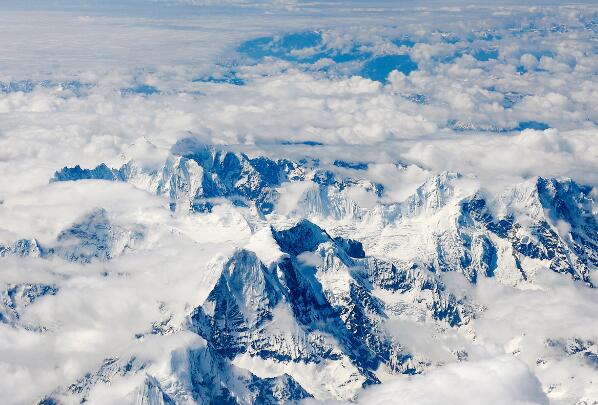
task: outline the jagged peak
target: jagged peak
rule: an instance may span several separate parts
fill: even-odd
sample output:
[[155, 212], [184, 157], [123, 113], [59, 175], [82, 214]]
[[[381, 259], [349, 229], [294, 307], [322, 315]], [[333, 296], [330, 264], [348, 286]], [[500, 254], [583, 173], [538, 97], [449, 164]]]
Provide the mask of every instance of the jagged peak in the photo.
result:
[[46, 251], [48, 255], [55, 254], [68, 260], [86, 263], [95, 260], [109, 260], [123, 251], [136, 241], [143, 239], [142, 228], [127, 229], [113, 222], [108, 211], [103, 208], [95, 208], [70, 226], [59, 233], [56, 240], [57, 244]]
[[280, 289], [276, 279], [259, 259], [255, 253], [244, 249], [236, 250], [224, 265], [220, 278], [203, 306], [209, 307], [211, 302], [218, 306], [220, 300], [228, 300], [232, 298], [250, 324], [261, 321], [270, 308], [273, 308], [280, 299]]
[[352, 239], [339, 237], [335, 237], [333, 241], [343, 249], [343, 250], [349, 257], [358, 259], [366, 257], [363, 245], [360, 241]]
[[61, 231], [57, 237], [57, 241], [61, 242], [67, 240], [74, 238], [79, 239], [84, 239], [88, 237], [101, 238], [107, 237], [111, 230], [112, 226], [109, 214], [106, 209], [100, 207], [96, 207], [75, 222], [68, 228]]
[[348, 261], [352, 259], [358, 259], [365, 258], [365, 253], [363, 245], [360, 241], [339, 236], [333, 238], [324, 229], [307, 219], [301, 219], [290, 227], [278, 230], [271, 228], [272, 235], [282, 252], [292, 255], [298, 255], [304, 252], [312, 252], [317, 250], [320, 245], [326, 245], [325, 250], [333, 250], [336, 255], [340, 255]]
[[313, 251], [322, 243], [330, 241], [331, 239], [327, 232], [312, 222], [306, 219], [301, 219], [294, 225], [288, 229], [280, 230], [271, 229], [274, 237], [274, 238], [279, 245], [282, 251], [293, 255], [297, 255], [305, 251]]
[[141, 405], [174, 405], [177, 403], [166, 393], [165, 393], [158, 380], [154, 377], [148, 374], [142, 384], [137, 389], [135, 392], [134, 399], [135, 403]]
[[588, 186], [583, 186], [568, 178], [559, 180], [554, 178], [546, 178], [538, 177], [536, 181], [536, 188], [538, 191], [538, 197], [540, 202], [545, 209], [549, 211], [549, 215], [556, 219], [566, 220], [571, 223], [575, 222], [581, 218], [588, 217], [594, 219], [593, 210], [595, 203], [591, 195], [592, 189]]
[[312, 396], [304, 390], [298, 382], [286, 374], [268, 378], [262, 378], [245, 369], [235, 366], [208, 345], [189, 351], [189, 375], [193, 385], [193, 398], [200, 403], [220, 403], [246, 405], [259, 403], [268, 404], [278, 404], [294, 402]]
[[53, 176], [50, 180], [50, 182], [66, 181], [73, 181], [91, 179], [114, 181], [118, 180], [122, 180], [117, 171], [108, 167], [104, 162], [92, 169], [85, 169], [78, 165], [71, 167], [66, 166], [55, 172]]
[[417, 188], [416, 193], [424, 195], [433, 193], [437, 193], [444, 196], [451, 196], [455, 188], [455, 183], [458, 179], [462, 179], [464, 177], [460, 173], [447, 171], [443, 171], [431, 177], [425, 181], [422, 185]]
[[[547, 212], [555, 219], [561, 219], [573, 222], [579, 214], [591, 215], [594, 202], [591, 195], [591, 187], [580, 185], [569, 178], [558, 179], [556, 178], [534, 177], [518, 183], [504, 191], [498, 198], [504, 212], [517, 216], [525, 216], [535, 220], [545, 219]], [[575, 211], [574, 215], [569, 211]]]
[[69, 226], [58, 233], [55, 242], [42, 245], [35, 239], [20, 239], [9, 245], [0, 245], [0, 257], [11, 255], [43, 258], [58, 256], [70, 261], [87, 263], [93, 260], [109, 260], [129, 247], [134, 242], [143, 238], [143, 228], [137, 226], [132, 229], [127, 229], [113, 222], [108, 211], [103, 208], [96, 207], [78, 219]]
[[28, 306], [44, 296], [57, 294], [59, 289], [55, 284], [35, 283], [21, 283], [19, 284], [8, 284], [6, 289], [0, 292], [0, 323], [4, 323], [15, 324], [19, 319], [23, 310]]
[[435, 211], [445, 206], [455, 194], [455, 182], [463, 177], [460, 173], [444, 171], [430, 178], [417, 188], [413, 195], [408, 198], [404, 204], [407, 208], [408, 215], [416, 215], [424, 212]]
[[213, 206], [209, 200], [224, 197], [237, 206], [255, 206], [261, 215], [272, 213], [279, 196], [278, 187], [287, 182], [310, 180], [324, 190], [329, 188], [331, 193], [356, 188], [363, 189], [375, 198], [381, 197], [384, 190], [383, 185], [364, 178], [346, 177], [332, 171], [319, 168], [319, 161], [315, 159], [304, 159], [297, 161], [282, 158], [276, 159], [263, 155], [251, 157], [244, 153], [236, 152], [230, 147], [205, 144], [194, 138], [185, 138], [176, 143], [161, 165], [148, 166], [133, 159], [124, 164], [119, 168], [110, 168], [103, 163], [92, 169], [85, 169], [78, 166], [64, 168], [56, 172], [50, 182], [89, 179], [96, 179], [114, 181], [126, 181], [138, 187], [170, 198], [170, 207], [174, 212], [180, 205], [192, 211], [210, 211]]
[[19, 239], [14, 242], [7, 244], [0, 244], [0, 257], [3, 257], [11, 255], [22, 257], [41, 257], [43, 253], [43, 249], [36, 238], [30, 239]]
[[223, 274], [226, 278], [231, 279], [241, 276], [246, 277], [247, 275], [252, 276], [263, 273], [266, 269], [265, 265], [261, 261], [258, 257], [255, 252], [245, 249], [237, 249], [231, 256], [225, 264]]

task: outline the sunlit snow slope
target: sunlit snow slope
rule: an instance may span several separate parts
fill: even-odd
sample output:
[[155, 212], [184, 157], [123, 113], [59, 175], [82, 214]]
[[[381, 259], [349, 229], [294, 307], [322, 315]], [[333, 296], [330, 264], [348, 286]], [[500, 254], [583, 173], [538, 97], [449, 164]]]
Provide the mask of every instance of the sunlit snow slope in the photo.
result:
[[0, 404], [252, 404], [321, 403], [598, 404], [598, 223], [596, 201], [598, 197], [598, 8], [591, 4], [479, 5], [378, 2], [154, 1], [131, 0], [126, 2], [35, 2], [0, 6], [0, 104]]

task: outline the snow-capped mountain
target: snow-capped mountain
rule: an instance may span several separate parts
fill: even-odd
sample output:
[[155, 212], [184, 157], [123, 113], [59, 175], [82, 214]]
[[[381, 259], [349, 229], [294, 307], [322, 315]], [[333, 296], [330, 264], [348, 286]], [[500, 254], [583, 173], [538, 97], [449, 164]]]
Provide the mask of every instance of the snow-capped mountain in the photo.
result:
[[317, 1], [279, 0], [123, 0], [115, 1], [38, 0], [0, 3], [0, 282], [0, 405], [75, 405], [323, 404], [598, 405], [598, 187], [598, 41], [598, 5], [591, 1], [494, 4], [490, 2], [396, 2], [385, 0]]
[[[148, 169], [132, 160], [115, 170], [103, 164], [94, 168], [66, 167], [56, 172], [51, 182], [94, 180], [126, 183], [161, 198], [171, 217], [194, 218], [220, 215], [218, 209], [236, 210], [249, 224], [250, 240], [212, 263], [202, 281], [201, 299], [176, 311], [163, 302], [153, 324], [135, 334], [136, 345], [161, 345], [161, 356], [148, 356], [134, 346], [102, 362], [65, 386], [58, 386], [40, 401], [45, 404], [86, 402], [107, 384], [118, 387], [119, 381], [133, 381], [136, 388], [127, 395], [131, 402], [147, 404], [227, 403], [250, 404], [286, 403], [311, 397], [321, 400], [352, 400], [365, 387], [387, 380], [389, 376], [419, 374], [449, 361], [467, 361], [477, 337], [478, 318], [489, 308], [477, 300], [474, 293], [482, 280], [517, 290], [540, 288], [535, 281], [548, 271], [581, 284], [584, 289], [593, 289], [592, 272], [598, 262], [598, 230], [591, 190], [570, 180], [535, 178], [493, 194], [474, 185], [462, 174], [444, 172], [432, 176], [403, 201], [384, 201], [384, 187], [369, 179], [367, 171], [354, 165], [349, 172], [338, 171], [352, 164], [325, 165], [316, 159], [292, 160], [248, 155], [187, 140], [178, 143], [161, 166]], [[58, 234], [53, 242], [40, 242], [32, 236], [0, 245], [1, 261], [12, 257], [94, 264], [125, 260], [153, 243], [152, 229], [142, 224], [121, 223], [100, 206]], [[41, 284], [12, 284], [2, 294], [1, 321], [19, 327], [39, 329], [31, 319], [21, 320], [20, 312], [39, 298], [50, 299], [61, 292], [55, 285]], [[423, 348], [393, 331], [402, 324], [429, 328], [430, 337], [450, 333], [460, 337], [438, 349]], [[582, 354], [592, 366], [594, 341], [582, 342], [579, 351], [556, 337], [545, 346], [553, 356]], [[278, 202], [287, 184], [302, 183], [301, 194], [292, 210], [282, 211]], [[355, 189], [370, 196], [377, 202], [366, 206], [353, 198]], [[452, 275], [462, 276], [466, 283], [456, 289]]]
[[[495, 196], [484, 197], [484, 190], [459, 188], [457, 184], [464, 178], [461, 174], [444, 172], [430, 178], [404, 201], [397, 203], [378, 203], [372, 207], [364, 207], [352, 198], [351, 191], [358, 189], [375, 197], [382, 196], [384, 187], [363, 177], [343, 178], [329, 169], [319, 167], [319, 161], [305, 159], [298, 162], [286, 159], [275, 160], [262, 156], [251, 158], [242, 153], [235, 153], [196, 143], [192, 140], [183, 140], [173, 147], [173, 153], [159, 169], [144, 171], [132, 161], [115, 170], [102, 164], [93, 169], [64, 168], [56, 173], [51, 181], [94, 179], [130, 182], [138, 187], [169, 198], [171, 210], [182, 205], [185, 210], [196, 212], [208, 210], [223, 199], [239, 206], [253, 206], [260, 216], [272, 213], [278, 199], [280, 186], [288, 182], [308, 182], [293, 211], [284, 214], [292, 218], [309, 218], [318, 223], [326, 224], [331, 232], [348, 237], [357, 233], [367, 247], [382, 255], [419, 263], [433, 271], [461, 271], [473, 283], [480, 274], [491, 277], [495, 275], [511, 282], [526, 280], [532, 270], [521, 263], [527, 259], [548, 262], [551, 270], [568, 275], [591, 285], [588, 267], [598, 265], [597, 241], [598, 225], [593, 212], [591, 189], [567, 180], [536, 178], [514, 186]], [[395, 253], [393, 246], [401, 238], [369, 238], [383, 229], [411, 236], [413, 227], [421, 227], [413, 254]]]
[[0, 257], [10, 255], [47, 258], [57, 256], [69, 261], [86, 263], [95, 260], [108, 260], [128, 249], [132, 248], [136, 240], [143, 239], [141, 226], [134, 229], [124, 229], [120, 226], [112, 223], [106, 210], [102, 208], [97, 208], [90, 212], [78, 222], [60, 232], [53, 243], [48, 245], [42, 245], [35, 239], [21, 239], [6, 245], [0, 245]]

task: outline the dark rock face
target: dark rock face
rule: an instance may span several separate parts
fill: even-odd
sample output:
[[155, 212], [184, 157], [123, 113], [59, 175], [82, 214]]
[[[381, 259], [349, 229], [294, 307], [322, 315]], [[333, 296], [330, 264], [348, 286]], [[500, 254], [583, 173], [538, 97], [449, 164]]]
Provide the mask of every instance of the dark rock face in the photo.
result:
[[[254, 206], [262, 214], [268, 214], [272, 212], [279, 196], [276, 189], [286, 182], [301, 181], [308, 179], [324, 187], [329, 186], [342, 190], [355, 184], [356, 180], [337, 177], [334, 173], [316, 168], [319, 162], [307, 160], [297, 162], [286, 159], [273, 159], [263, 156], [252, 158], [243, 153], [237, 153], [198, 143], [192, 139], [183, 139], [172, 147], [173, 158], [167, 161], [161, 170], [145, 171], [135, 166], [135, 162], [130, 162], [117, 169], [110, 169], [103, 163], [93, 169], [83, 169], [79, 166], [65, 167], [54, 174], [50, 182], [84, 180], [89, 179], [113, 181], [132, 181], [140, 174], [147, 175], [158, 183], [155, 187], [149, 186], [154, 193], [170, 196], [172, 210], [176, 208], [183, 196], [187, 205], [186, 209], [197, 212], [212, 211], [214, 200], [224, 198], [238, 206]], [[384, 188], [379, 184], [372, 184], [372, 192], [380, 196]]]
[[16, 285], [9, 285], [8, 288], [0, 292], [0, 322], [14, 325], [19, 321], [23, 309], [32, 304], [42, 297], [50, 295], [57, 295], [58, 289], [55, 285], [43, 284], [18, 284]]
[[285, 374], [271, 378], [261, 378], [245, 370], [235, 366], [208, 346], [204, 344], [186, 351], [183, 355], [187, 363], [185, 367], [186, 383], [178, 386], [175, 393], [168, 389], [147, 369], [150, 365], [134, 357], [126, 359], [107, 358], [93, 371], [87, 373], [69, 386], [57, 389], [50, 395], [43, 398], [38, 404], [59, 404], [62, 397], [75, 397], [82, 403], [88, 402], [91, 389], [97, 384], [110, 383], [120, 378], [125, 378], [141, 373], [145, 376], [142, 381], [132, 393], [136, 403], [145, 404], [173, 405], [181, 402], [181, 398], [187, 401], [192, 398], [196, 403], [245, 405], [254, 404], [281, 405], [311, 397], [292, 377]]
[[[286, 181], [302, 179], [300, 173], [294, 174], [299, 168], [297, 164], [288, 160], [274, 160], [263, 157], [251, 159], [246, 154], [221, 151], [208, 146], [201, 146], [182, 156], [179, 165], [167, 167], [161, 172], [151, 173], [156, 177], [161, 179], [161, 185], [156, 189], [157, 194], [169, 193], [176, 207], [176, 196], [186, 193], [193, 193], [187, 197], [193, 202], [189, 208], [195, 211], [203, 212], [211, 210], [210, 199], [219, 198], [227, 198], [237, 205], [255, 204], [259, 211], [266, 214], [271, 212], [278, 194], [274, 189]], [[56, 172], [51, 181], [74, 181], [88, 179], [95, 179], [113, 181], [128, 181], [137, 174], [136, 169], [129, 163], [118, 169], [111, 169], [102, 164], [93, 169], [83, 169], [79, 166], [64, 168]], [[188, 164], [197, 164], [202, 170], [199, 179], [193, 179], [194, 174], [188, 172]], [[196, 181], [202, 186], [197, 190], [189, 190], [189, 181]]]
[[4, 245], [0, 244], [0, 257], [10, 256], [31, 257], [40, 257], [43, 253], [43, 249], [40, 245], [37, 240], [33, 239], [20, 239], [11, 244]]
[[[591, 286], [588, 266], [595, 266], [598, 259], [598, 225], [592, 211], [589, 195], [590, 191], [569, 180], [561, 181], [539, 178], [536, 183], [534, 191], [537, 196], [537, 205], [547, 216], [533, 219], [530, 224], [522, 225], [512, 214], [496, 219], [488, 208], [484, 198], [477, 196], [464, 200], [461, 205], [462, 215], [459, 222], [463, 228], [470, 227], [481, 228], [509, 242], [516, 253], [524, 257], [549, 261], [549, 268], [556, 272], [570, 275], [573, 279], [582, 281]], [[496, 261], [496, 248], [487, 236], [480, 241], [483, 260], [476, 267], [488, 276], [492, 276]], [[556, 228], [563, 223], [569, 232], [560, 236]]]
[[51, 181], [72, 181], [88, 179], [94, 179], [114, 181], [123, 179], [120, 173], [102, 163], [93, 169], [84, 169], [77, 165], [71, 168], [66, 167], [59, 171], [57, 171]]
[[330, 240], [330, 236], [323, 230], [308, 220], [301, 220], [296, 226], [284, 231], [273, 231], [273, 236], [283, 252], [293, 255], [297, 255], [303, 252], [315, 250], [317, 246]]
[[[300, 219], [289, 229], [270, 228], [272, 236], [283, 256], [267, 266], [254, 251], [238, 249], [225, 263], [204, 304], [193, 309], [183, 328], [200, 336], [205, 345], [187, 352], [191, 397], [201, 403], [266, 404], [286, 403], [315, 395], [313, 387], [306, 386], [299, 372], [266, 379], [234, 365], [234, 361], [255, 360], [293, 367], [323, 367], [330, 364], [349, 371], [338, 384], [363, 386], [378, 383], [378, 370], [408, 374], [419, 373], [431, 364], [423, 357], [406, 349], [387, 328], [390, 321], [414, 314], [444, 328], [465, 326], [475, 315], [475, 303], [449, 292], [446, 272], [459, 272], [473, 285], [484, 277], [519, 281], [528, 280], [530, 260], [593, 287], [589, 270], [598, 264], [598, 225], [593, 210], [592, 190], [568, 180], [543, 179], [516, 186], [494, 199], [478, 191], [463, 198], [454, 188], [462, 175], [444, 172], [429, 179], [404, 201], [395, 203], [376, 202], [375, 208], [363, 208], [342, 193], [356, 186], [379, 198], [384, 190], [382, 186], [365, 179], [341, 178], [333, 167], [322, 168], [316, 160], [295, 161], [256, 157], [183, 140], [173, 147], [173, 155], [159, 170], [147, 171], [131, 162], [116, 170], [100, 164], [96, 169], [65, 168], [57, 172], [51, 181], [72, 181], [87, 179], [130, 182], [168, 197], [172, 211], [184, 208], [192, 212], [210, 211], [224, 199], [239, 207], [252, 207], [261, 221], [269, 221], [277, 203], [281, 184], [306, 180], [312, 188], [304, 194], [299, 217], [351, 220], [357, 225], [375, 217], [383, 227], [450, 212], [439, 231], [431, 235], [425, 257], [408, 262], [372, 256], [366, 238], [361, 241], [333, 235], [337, 228], [324, 229], [307, 219]], [[0, 256], [58, 257], [80, 263], [111, 260], [144, 236], [142, 230], [125, 229], [111, 221], [109, 213], [99, 207], [60, 233], [54, 243], [44, 247], [34, 239], [22, 239], [0, 246]], [[0, 321], [9, 323], [19, 319], [19, 309], [42, 296], [58, 293], [52, 286], [39, 285], [4, 291]], [[546, 345], [592, 365], [598, 364], [595, 343], [583, 341], [553, 342]], [[102, 365], [104, 370], [69, 388], [84, 398], [87, 387], [98, 380], [141, 370], [111, 363]], [[154, 398], [165, 404], [178, 402], [175, 397], [150, 376], [139, 389], [144, 398]], [[337, 160], [332, 164], [345, 172], [365, 171], [368, 165]], [[153, 334], [173, 333], [173, 328], [155, 326]], [[466, 351], [454, 354], [460, 360], [467, 358]]]
[[193, 398], [200, 403], [213, 404], [265, 404], [270, 405], [283, 404], [311, 397], [293, 378], [285, 374], [279, 377], [267, 378], [261, 378], [251, 373], [230, 364], [226, 358], [222, 357], [208, 346], [197, 350], [189, 351], [190, 376]]
[[[385, 331], [384, 323], [388, 318], [384, 302], [373, 294], [373, 289], [378, 288], [397, 293], [431, 292], [429, 310], [435, 319], [453, 326], [463, 323], [468, 313], [463, 304], [445, 290], [441, 282], [430, 273], [416, 268], [405, 269], [367, 256], [358, 242], [339, 238], [332, 239], [323, 229], [306, 220], [302, 220], [287, 230], [272, 230], [274, 238], [287, 257], [268, 268], [251, 252], [244, 250], [237, 251], [225, 265], [222, 274], [203, 305], [195, 309], [191, 317], [191, 329], [205, 338], [211, 348], [225, 358], [232, 359], [241, 354], [280, 362], [313, 363], [317, 364], [327, 361], [349, 361], [363, 377], [365, 384], [378, 383], [374, 373], [382, 363], [395, 372], [410, 374], [420, 372], [423, 366]], [[279, 333], [271, 326], [277, 322], [281, 308], [292, 315], [291, 333]], [[344, 280], [342, 286], [337, 283], [338, 279]]]

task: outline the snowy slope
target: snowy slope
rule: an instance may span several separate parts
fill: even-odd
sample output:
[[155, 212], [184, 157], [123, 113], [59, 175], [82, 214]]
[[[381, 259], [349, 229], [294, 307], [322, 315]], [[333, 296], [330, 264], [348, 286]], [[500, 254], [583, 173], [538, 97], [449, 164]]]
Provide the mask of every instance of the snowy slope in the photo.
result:
[[35, 0], [27, 2], [0, 2], [1, 65], [0, 74], [0, 404], [319, 404], [490, 404], [577, 405], [598, 403], [598, 208], [598, 107], [598, 6], [591, 1], [564, 2], [396, 2], [369, 0], [310, 2], [291, 0], [187, 0], [59, 1]]
[[[216, 400], [234, 403], [283, 403], [308, 397], [320, 400], [354, 400], [362, 389], [401, 374], [415, 375], [447, 362], [456, 362], [478, 357], [476, 343], [486, 331], [475, 329], [488, 310], [488, 303], [475, 294], [488, 283], [521, 291], [540, 289], [547, 271], [564, 280], [576, 280], [584, 289], [593, 290], [592, 272], [597, 262], [598, 231], [591, 190], [570, 180], [535, 178], [493, 194], [458, 174], [445, 172], [429, 178], [402, 202], [383, 201], [383, 189], [367, 178], [367, 172], [352, 169], [351, 176], [311, 160], [272, 159], [266, 156], [253, 157], [186, 140], [174, 146], [172, 153], [158, 169], [145, 169], [131, 160], [118, 170], [101, 165], [93, 169], [65, 168], [56, 172], [51, 182], [92, 181], [126, 183], [158, 196], [177, 223], [177, 238], [206, 238], [186, 233], [185, 218], [216, 218], [234, 210], [242, 218], [249, 233], [237, 237], [236, 247], [215, 259], [199, 277], [202, 295], [178, 307], [163, 301], [147, 332], [136, 332], [136, 342], [116, 357], [108, 358], [68, 385], [48, 391], [45, 401], [74, 402], [102, 394], [106, 384], [123, 387], [129, 401], [148, 404], [202, 403]], [[91, 264], [121, 260], [153, 245], [154, 225], [115, 221], [107, 210], [97, 207], [71, 226], [59, 232], [52, 243], [23, 238], [1, 245], [3, 261], [15, 257]], [[40, 328], [21, 319], [20, 312], [41, 297], [49, 300], [61, 290], [50, 284], [11, 284], [3, 293], [2, 321], [19, 327]], [[546, 340], [547, 356], [581, 356], [591, 368], [595, 344], [573, 334], [564, 340], [557, 336]], [[281, 189], [294, 182], [303, 185], [293, 210], [284, 212], [278, 202]], [[416, 343], [402, 329], [424, 328], [438, 349]], [[147, 360], [134, 352], [158, 345], [163, 340], [177, 346], [171, 350], [167, 344]], [[354, 190], [368, 193], [378, 202], [365, 206], [352, 198]]]

